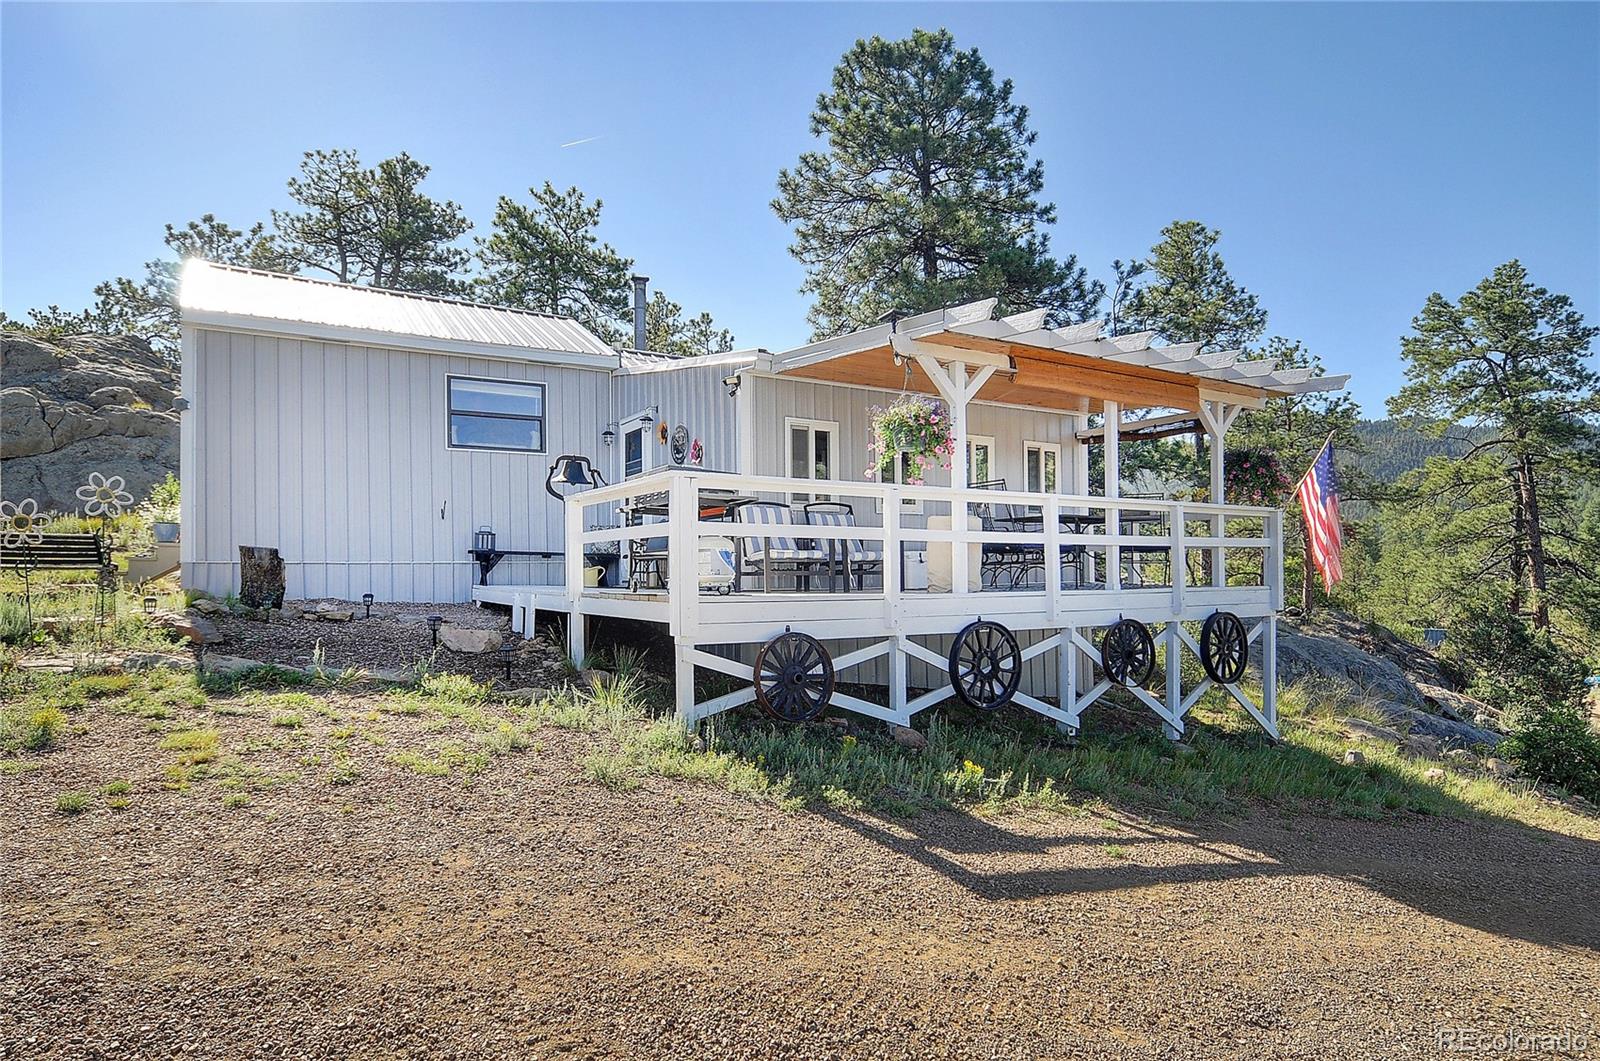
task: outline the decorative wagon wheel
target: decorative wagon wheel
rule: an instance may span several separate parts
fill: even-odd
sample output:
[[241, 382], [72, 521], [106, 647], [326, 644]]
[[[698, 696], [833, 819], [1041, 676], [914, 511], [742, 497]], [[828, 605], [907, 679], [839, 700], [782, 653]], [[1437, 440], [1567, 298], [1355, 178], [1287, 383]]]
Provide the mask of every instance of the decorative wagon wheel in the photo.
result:
[[831, 659], [825, 648], [812, 636], [787, 630], [774, 637], [759, 648], [754, 664], [754, 686], [757, 702], [768, 715], [780, 721], [797, 723], [811, 721], [819, 717], [827, 707], [834, 689], [835, 677]]
[[1153, 638], [1148, 628], [1138, 620], [1122, 619], [1108, 628], [1101, 642], [1101, 665], [1107, 677], [1118, 686], [1142, 686], [1150, 677], [1154, 667], [1155, 653]]
[[996, 711], [1012, 700], [1020, 682], [1021, 654], [1016, 638], [1007, 628], [995, 622], [979, 620], [964, 627], [956, 637], [950, 653], [948, 670], [954, 692], [962, 702], [975, 709], [985, 711]]
[[1216, 683], [1226, 685], [1237, 682], [1245, 672], [1248, 655], [1248, 637], [1242, 621], [1232, 612], [1216, 611], [1204, 621], [1200, 639], [1201, 661], [1206, 674]]

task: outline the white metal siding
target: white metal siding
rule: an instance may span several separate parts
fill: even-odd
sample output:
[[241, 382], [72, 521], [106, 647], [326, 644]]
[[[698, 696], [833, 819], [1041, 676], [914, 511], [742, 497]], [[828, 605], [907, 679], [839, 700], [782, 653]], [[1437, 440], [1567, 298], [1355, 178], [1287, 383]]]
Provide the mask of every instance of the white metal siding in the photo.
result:
[[[743, 389], [737, 398], [728, 397], [721, 381], [736, 370], [724, 364], [620, 375], [612, 381], [615, 418], [624, 418], [656, 405], [660, 420], [668, 425], [669, 443], [663, 447], [653, 436], [646, 444], [656, 449], [650, 467], [662, 467], [671, 463], [670, 434], [680, 424], [686, 428], [691, 440], [700, 438], [704, 452], [702, 466], [709, 470], [733, 472], [740, 471], [737, 436], [736, 401], [745, 400]], [[621, 479], [621, 438], [614, 446], [606, 473], [614, 482]]]
[[[542, 490], [550, 459], [563, 452], [596, 454], [609, 414], [607, 371], [195, 329], [192, 388], [184, 430], [193, 432], [192, 461], [181, 472], [193, 495], [184, 584], [219, 595], [238, 590], [238, 546], [275, 546], [285, 557], [289, 596], [357, 598], [370, 590], [379, 600], [466, 601], [478, 572], [466, 554], [475, 528], [491, 524], [502, 548], [562, 550], [561, 507]], [[446, 447], [446, 376], [456, 374], [547, 383], [546, 454], [523, 454]], [[494, 571], [493, 582], [559, 583], [560, 563], [508, 558]]]

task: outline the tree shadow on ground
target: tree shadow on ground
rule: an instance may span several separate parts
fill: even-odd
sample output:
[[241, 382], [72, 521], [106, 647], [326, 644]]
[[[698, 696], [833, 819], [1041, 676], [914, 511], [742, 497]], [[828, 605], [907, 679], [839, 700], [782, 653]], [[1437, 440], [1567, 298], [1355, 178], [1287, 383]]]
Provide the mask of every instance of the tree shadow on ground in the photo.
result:
[[1593, 899], [1600, 878], [1600, 843], [1484, 817], [1447, 819], [1404, 813], [1373, 821], [1254, 811], [1232, 821], [1156, 825], [1114, 808], [1115, 830], [1091, 833], [1085, 820], [1035, 814], [988, 817], [949, 809], [900, 819], [828, 810], [823, 816], [834, 824], [946, 878], [986, 901], [1010, 902], [1170, 885], [1193, 885], [1289, 876], [1324, 876], [1355, 883], [1420, 912], [1494, 934], [1545, 945], [1600, 949], [1600, 906]]

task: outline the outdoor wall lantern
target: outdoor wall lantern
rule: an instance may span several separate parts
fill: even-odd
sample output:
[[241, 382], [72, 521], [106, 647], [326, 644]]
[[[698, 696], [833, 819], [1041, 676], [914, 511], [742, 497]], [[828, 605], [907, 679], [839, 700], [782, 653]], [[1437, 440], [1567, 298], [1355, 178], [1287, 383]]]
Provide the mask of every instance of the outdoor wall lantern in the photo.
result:
[[474, 539], [474, 549], [481, 551], [493, 551], [495, 548], [496, 534], [489, 525], [481, 525], [476, 532]]
[[604, 445], [608, 447], [613, 445], [616, 437], [616, 433], [612, 425], [609, 424], [602, 433], [602, 440]]
[[365, 611], [364, 618], [370, 619], [371, 613], [371, 608], [374, 602], [374, 595], [369, 592], [363, 594], [362, 601]]
[[439, 630], [443, 622], [443, 616], [435, 614], [427, 616], [427, 621], [432, 637], [432, 641], [433, 647], [437, 648], [439, 641]]
[[509, 638], [502, 642], [499, 651], [504, 668], [505, 678], [508, 684], [511, 680], [514, 646]]

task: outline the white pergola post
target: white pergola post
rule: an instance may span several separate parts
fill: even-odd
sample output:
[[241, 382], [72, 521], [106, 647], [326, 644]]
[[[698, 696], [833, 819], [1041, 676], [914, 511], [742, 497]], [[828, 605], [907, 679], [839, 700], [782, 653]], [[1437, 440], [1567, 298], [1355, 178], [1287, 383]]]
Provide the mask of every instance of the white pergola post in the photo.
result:
[[[968, 365], [953, 349], [933, 347], [897, 335], [892, 341], [896, 354], [913, 358], [926, 374], [950, 409], [953, 450], [951, 457], [951, 485], [958, 490], [968, 486], [970, 459], [967, 420], [968, 405], [997, 370], [998, 364], [981, 365], [969, 380], [967, 373]], [[969, 569], [966, 538], [969, 505], [961, 500], [951, 504], [951, 527], [953, 534], [951, 557], [952, 592], [967, 593]]]
[[[1210, 502], [1217, 505], [1225, 504], [1225, 464], [1224, 439], [1227, 431], [1243, 406], [1231, 406], [1224, 402], [1201, 399], [1199, 415], [1209, 437]], [[1221, 546], [1209, 549], [1213, 587], [1224, 588], [1227, 584], [1225, 551]], [[1224, 518], [1219, 513], [1209, 519], [1210, 537], [1221, 538], [1225, 530]]]
[[970, 480], [969, 469], [970, 458], [967, 426], [966, 365], [958, 361], [947, 364], [945, 386], [935, 381], [950, 408], [953, 449], [951, 460], [951, 486], [958, 488], [968, 486]]

